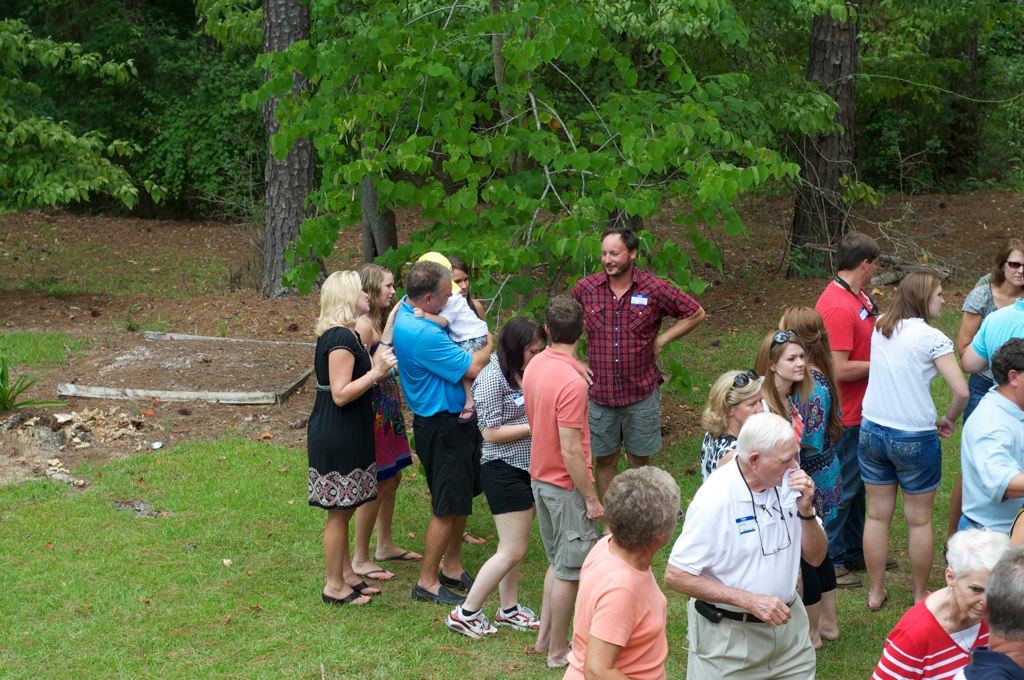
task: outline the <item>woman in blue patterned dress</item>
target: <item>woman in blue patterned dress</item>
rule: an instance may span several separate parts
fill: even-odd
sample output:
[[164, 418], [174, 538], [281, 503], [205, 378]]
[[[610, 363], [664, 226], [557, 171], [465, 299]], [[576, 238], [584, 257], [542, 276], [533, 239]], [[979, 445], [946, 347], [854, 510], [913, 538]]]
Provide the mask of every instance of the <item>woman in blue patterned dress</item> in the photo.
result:
[[[811, 477], [815, 485], [813, 504], [820, 519], [825, 522], [835, 517], [841, 496], [841, 483], [840, 465], [832, 445], [840, 439], [843, 429], [827, 331], [819, 313], [808, 307], [786, 307], [779, 326], [796, 333], [805, 349], [808, 369], [813, 380], [813, 390], [805, 400], [796, 395], [791, 398], [805, 424], [801, 442], [801, 466]], [[831, 560], [826, 559], [818, 568], [800, 560], [804, 587], [804, 601], [810, 624], [810, 637], [815, 648], [821, 648], [822, 639], [834, 640], [839, 638], [836, 604], [836, 577]], [[821, 594], [815, 603], [815, 593]]]
[[[376, 562], [391, 560], [418, 561], [423, 557], [418, 553], [398, 546], [393, 539], [393, 520], [397, 490], [401, 481], [402, 469], [411, 465], [411, 454], [401, 407], [402, 402], [396, 373], [391, 374], [372, 389], [371, 396], [374, 412], [374, 432], [378, 490], [378, 500], [366, 504], [357, 511], [355, 517], [355, 541], [352, 561], [355, 572], [365, 578], [388, 582], [396, 577], [394, 573], [380, 567]], [[391, 308], [395, 295], [394, 276], [388, 269], [376, 264], [368, 263], [359, 268], [362, 289], [369, 298], [369, 311], [357, 319], [355, 329], [372, 356], [392, 346], [394, 318], [398, 307]], [[370, 558], [369, 545], [374, 526], [377, 534], [374, 558]]]
[[324, 283], [320, 293], [321, 308], [315, 331], [317, 338], [314, 367], [317, 383], [316, 399], [308, 423], [307, 436], [309, 504], [327, 510], [323, 539], [326, 579], [321, 601], [330, 604], [370, 605], [373, 590], [355, 576], [349, 557], [348, 534], [349, 522], [356, 508], [376, 498], [377, 489], [371, 389], [390, 374], [397, 361], [388, 347], [372, 360], [354, 329], [356, 318], [369, 310], [368, 297], [361, 290], [359, 276], [354, 271], [333, 273]]

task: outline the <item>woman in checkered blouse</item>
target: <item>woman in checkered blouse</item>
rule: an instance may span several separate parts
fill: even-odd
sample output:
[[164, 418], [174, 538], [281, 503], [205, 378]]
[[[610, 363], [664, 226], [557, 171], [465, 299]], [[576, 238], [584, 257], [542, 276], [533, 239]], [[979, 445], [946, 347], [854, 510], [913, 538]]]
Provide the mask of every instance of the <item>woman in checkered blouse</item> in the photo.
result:
[[498, 336], [497, 351], [475, 380], [473, 387], [479, 426], [484, 440], [481, 464], [481, 482], [495, 521], [499, 542], [496, 553], [480, 569], [463, 605], [455, 607], [445, 623], [455, 631], [474, 638], [497, 633], [481, 610], [487, 597], [498, 587], [500, 596], [500, 606], [495, 615], [494, 623], [522, 630], [539, 629], [539, 620], [532, 611], [518, 603], [518, 567], [528, 548], [534, 511], [529, 469], [531, 446], [530, 431], [525, 412], [521, 382], [524, 368], [546, 345], [547, 337], [543, 327], [530, 317], [515, 317], [507, 323]]

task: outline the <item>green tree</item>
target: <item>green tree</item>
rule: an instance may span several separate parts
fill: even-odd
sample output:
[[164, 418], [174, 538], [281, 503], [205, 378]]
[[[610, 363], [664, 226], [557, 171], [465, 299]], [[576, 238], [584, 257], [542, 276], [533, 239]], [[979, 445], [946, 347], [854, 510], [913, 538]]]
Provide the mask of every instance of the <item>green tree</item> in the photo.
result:
[[[315, 198], [321, 214], [305, 222], [296, 246], [297, 257], [327, 257], [341, 228], [356, 224], [361, 215], [358, 199], [363, 178], [371, 175], [381, 206], [419, 208], [427, 226], [384, 258], [397, 268], [414, 253], [435, 247], [464, 256], [493, 275], [486, 297], [522, 294], [533, 308], [544, 303], [533, 291], [565, 284], [596, 265], [596, 232], [615, 215], [646, 220], [669, 210], [675, 223], [661, 231], [668, 239], [647, 238], [654, 270], [697, 292], [704, 286], [691, 270], [696, 261], [718, 266], [719, 256], [703, 227], [721, 223], [731, 235], [744, 231], [734, 204], [743, 194], [769, 181], [795, 177], [799, 169], [768, 144], [771, 112], [748, 95], [752, 78], [739, 71], [696, 72], [675, 47], [676, 21], [684, 21], [687, 41], [716, 41], [723, 51], [742, 50], [749, 41], [747, 30], [729, 3], [710, 3], [704, 10], [691, 6], [651, 31], [649, 3], [492, 3], [372, 2], [344, 12], [327, 0], [312, 0], [312, 39], [273, 59], [274, 77], [260, 94], [280, 97], [278, 116], [283, 126], [271, 144], [288, 148], [296, 139], [311, 136], [321, 159], [323, 180]], [[802, 108], [790, 101], [785, 105], [812, 130], [829, 127], [827, 97], [804, 87]], [[310, 96], [290, 94], [286, 75], [292, 68], [307, 76], [316, 88]], [[318, 263], [308, 262], [293, 269], [289, 280], [307, 290], [318, 272]], [[634, 14], [638, 39], [607, 19], [616, 14]], [[495, 36], [500, 36], [504, 78], [495, 76]]]
[[11, 207], [49, 206], [85, 201], [95, 194], [108, 194], [130, 207], [138, 201], [138, 189], [126, 171], [111, 160], [138, 152], [139, 146], [123, 140], [107, 140], [101, 133], [93, 131], [78, 134], [65, 122], [36, 114], [30, 104], [43, 93], [31, 76], [39, 70], [60, 71], [84, 78], [93, 77], [108, 83], [124, 84], [134, 71], [132, 63], [107, 61], [98, 54], [84, 51], [80, 45], [36, 38], [22, 21], [4, 20], [0, 22], [0, 170], [0, 205]]

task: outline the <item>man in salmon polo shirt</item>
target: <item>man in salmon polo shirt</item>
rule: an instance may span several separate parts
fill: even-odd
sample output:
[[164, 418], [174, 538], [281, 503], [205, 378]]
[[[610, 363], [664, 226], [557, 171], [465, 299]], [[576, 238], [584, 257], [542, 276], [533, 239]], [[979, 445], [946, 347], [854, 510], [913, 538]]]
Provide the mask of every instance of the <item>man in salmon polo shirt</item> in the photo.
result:
[[588, 414], [588, 385], [576, 356], [578, 341], [583, 331], [583, 307], [568, 296], [556, 296], [550, 300], [545, 311], [545, 327], [552, 344], [528, 364], [523, 377], [525, 408], [532, 435], [530, 474], [540, 532], [549, 564], [544, 583], [541, 620], [535, 652], [547, 654], [547, 666], [554, 668], [566, 666], [569, 649], [567, 638], [569, 621], [574, 609], [582, 564], [598, 537], [597, 522], [603, 515], [603, 508], [596, 493], [592, 474]]

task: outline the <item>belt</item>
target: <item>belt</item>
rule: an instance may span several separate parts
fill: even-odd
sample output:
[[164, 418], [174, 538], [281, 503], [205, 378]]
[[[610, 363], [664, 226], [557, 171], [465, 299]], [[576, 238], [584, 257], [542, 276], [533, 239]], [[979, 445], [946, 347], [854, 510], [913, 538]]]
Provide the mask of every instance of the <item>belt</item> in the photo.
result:
[[723, 618], [748, 623], [755, 623], [764, 624], [764, 621], [760, 619], [751, 613], [747, 612], [740, 613], [718, 607], [710, 603], [704, 601], [698, 600], [699, 604], [715, 612]]
[[[707, 614], [712, 613], [715, 618], [719, 617], [746, 623], [754, 623], [765, 624], [765, 622], [749, 612], [737, 612], [718, 607], [705, 601], [700, 600], [696, 600], [695, 605], [700, 605], [695, 607], [697, 611], [713, 622], [715, 622], [713, 617]], [[787, 602], [787, 606], [792, 606], [796, 599], [796, 594]]]

